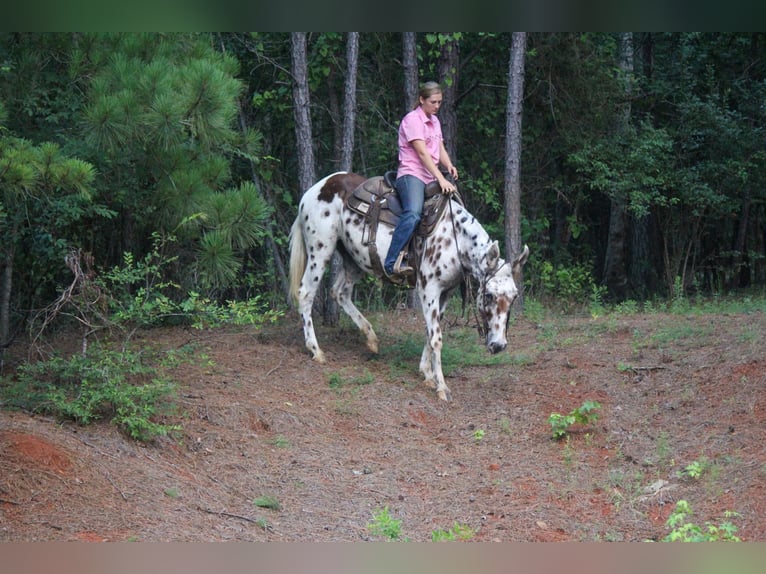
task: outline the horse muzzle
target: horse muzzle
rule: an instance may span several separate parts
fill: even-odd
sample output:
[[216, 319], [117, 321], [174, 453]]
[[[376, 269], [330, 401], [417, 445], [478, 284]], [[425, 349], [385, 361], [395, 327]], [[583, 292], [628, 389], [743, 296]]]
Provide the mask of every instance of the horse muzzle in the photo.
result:
[[492, 354], [496, 354], [506, 349], [507, 345], [506, 341], [497, 342], [499, 341], [490, 341], [487, 345], [488, 349]]

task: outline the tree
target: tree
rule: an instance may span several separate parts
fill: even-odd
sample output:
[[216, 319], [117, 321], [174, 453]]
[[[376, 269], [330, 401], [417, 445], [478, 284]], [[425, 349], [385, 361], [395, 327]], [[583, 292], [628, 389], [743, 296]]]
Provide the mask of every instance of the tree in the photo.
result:
[[305, 191], [316, 181], [314, 157], [312, 141], [312, 131], [310, 107], [310, 97], [308, 81], [307, 46], [306, 33], [293, 31], [290, 35], [291, 41], [292, 72], [293, 82], [293, 106], [298, 163], [298, 181], [301, 191]]
[[347, 37], [346, 70], [346, 76], [344, 92], [343, 122], [340, 169], [344, 171], [351, 171], [354, 148], [354, 136], [356, 121], [356, 107], [357, 75], [359, 48], [359, 32], [349, 32]]
[[[623, 194], [614, 190], [610, 195], [611, 206], [609, 220], [609, 229], [604, 268], [604, 281], [611, 295], [620, 301], [626, 297], [628, 281], [626, 258], [627, 254], [627, 215], [625, 206], [626, 202]], [[619, 35], [619, 67], [624, 84], [625, 98], [615, 119], [615, 140], [626, 136], [630, 122], [631, 112], [630, 97], [632, 92], [633, 74], [634, 70], [632, 33], [624, 32]]]
[[[345, 171], [351, 171], [354, 148], [354, 133], [356, 121], [356, 94], [359, 41], [359, 32], [350, 32], [347, 37], [346, 66], [346, 77], [344, 87], [343, 119], [341, 139], [340, 170]], [[325, 306], [324, 322], [330, 325], [336, 325], [339, 320], [339, 309], [337, 303], [333, 298], [329, 297]], [[328, 281], [332, 285], [342, 269], [343, 262], [339, 252], [334, 252], [331, 260]]]
[[442, 127], [445, 147], [450, 157], [457, 163], [457, 99], [459, 75], [460, 49], [460, 43], [461, 33], [446, 33], [437, 35], [440, 46], [440, 52], [438, 60], [438, 76], [443, 92], [443, 103], [438, 114]]
[[[509, 60], [507, 109], [506, 110], [505, 183], [504, 187], [505, 221], [505, 259], [510, 260], [521, 251], [521, 152], [526, 40], [526, 32], [513, 32]], [[521, 276], [514, 278], [519, 288], [519, 305], [523, 307], [523, 270]]]
[[[36, 268], [43, 275], [54, 267], [63, 268], [65, 255], [70, 247], [63, 232], [69, 227], [75, 226], [95, 208], [91, 203], [91, 194], [95, 171], [92, 165], [79, 159], [67, 157], [56, 144], [48, 142], [37, 145], [25, 140], [0, 133], [0, 236], [3, 240], [0, 244], [0, 365], [2, 361], [2, 352], [11, 342], [11, 303], [17, 257], [23, 255], [26, 272]], [[101, 215], [109, 215], [104, 209]]]
[[403, 32], [402, 37], [403, 66], [404, 76], [404, 105], [402, 115], [406, 114], [417, 100], [419, 88], [419, 82], [417, 58], [417, 38], [415, 32]]
[[248, 252], [264, 239], [270, 210], [252, 184], [232, 175], [235, 163], [259, 158], [260, 139], [256, 132], [238, 129], [239, 101], [244, 85], [236, 78], [239, 64], [232, 56], [215, 50], [207, 37], [195, 34], [150, 35], [146, 34], [92, 36], [92, 60], [80, 64], [91, 79], [87, 86], [87, 106], [82, 110], [86, 151], [100, 169], [98, 191], [119, 215], [117, 232], [103, 234], [109, 246], [99, 252], [98, 264], [109, 256], [118, 261], [126, 251], [139, 258], [151, 248], [151, 234], [177, 235], [176, 255], [180, 256], [176, 279], [187, 289], [203, 288], [222, 295], [247, 280], [242, 271]]

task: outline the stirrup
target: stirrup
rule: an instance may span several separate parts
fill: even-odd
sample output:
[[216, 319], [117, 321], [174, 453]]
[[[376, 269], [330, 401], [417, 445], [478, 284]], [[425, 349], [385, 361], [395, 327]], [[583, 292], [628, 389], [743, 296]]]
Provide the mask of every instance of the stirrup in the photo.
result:
[[406, 255], [406, 251], [401, 251], [399, 254], [393, 267], [393, 275], [409, 276], [414, 274], [414, 270], [411, 266], [402, 263], [405, 255]]

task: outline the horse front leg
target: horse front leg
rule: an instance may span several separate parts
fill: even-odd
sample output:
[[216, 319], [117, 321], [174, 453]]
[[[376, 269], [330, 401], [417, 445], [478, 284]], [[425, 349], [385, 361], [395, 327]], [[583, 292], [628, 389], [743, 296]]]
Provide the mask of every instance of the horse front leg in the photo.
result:
[[440, 324], [438, 318], [433, 318], [430, 322], [427, 319], [426, 342], [423, 352], [421, 356], [420, 369], [424, 376], [426, 384], [435, 389], [440, 400], [451, 401], [451, 392], [447, 385], [442, 371], [441, 352], [443, 340]]

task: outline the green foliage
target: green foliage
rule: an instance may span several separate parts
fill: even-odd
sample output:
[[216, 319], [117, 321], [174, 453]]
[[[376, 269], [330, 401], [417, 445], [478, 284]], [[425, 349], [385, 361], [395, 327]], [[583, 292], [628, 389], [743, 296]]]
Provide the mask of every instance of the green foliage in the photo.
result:
[[[673, 530], [662, 539], [663, 542], [741, 542], [740, 538], [735, 535], [738, 529], [729, 519], [717, 525], [706, 521], [704, 527], [688, 521], [694, 515], [691, 506], [687, 501], [682, 499], [677, 502], [675, 508], [666, 522], [667, 527]], [[737, 512], [726, 511], [725, 515], [727, 519], [738, 516]]]
[[123, 265], [104, 272], [98, 280], [106, 293], [111, 294], [110, 305], [112, 317], [117, 324], [133, 327], [154, 326], [172, 321], [189, 323], [196, 328], [209, 328], [228, 324], [261, 326], [275, 321], [284, 314], [281, 309], [271, 309], [264, 296], [257, 295], [245, 301], [230, 301], [220, 304], [193, 291], [183, 294], [180, 286], [164, 279], [166, 268], [176, 261], [176, 256], [165, 256], [165, 244], [175, 242], [174, 237], [163, 238], [154, 233], [154, 247], [142, 260], [136, 261], [131, 253], [123, 254]]
[[329, 384], [330, 388], [338, 390], [350, 386], [363, 386], [374, 382], [374, 375], [365, 368], [364, 374], [359, 376], [347, 378], [342, 376], [340, 373], [331, 373], [329, 377]]
[[710, 469], [712, 465], [710, 460], [705, 457], [701, 457], [701, 458], [692, 462], [685, 466], [683, 470], [678, 472], [678, 477], [687, 478], [694, 480], [700, 479], [704, 473]]
[[598, 306], [604, 293], [603, 288], [596, 286], [594, 279], [588, 266], [580, 264], [555, 266], [549, 261], [543, 260], [533, 266], [533, 273], [536, 278], [536, 283], [538, 287], [538, 297], [554, 302], [565, 310], [569, 310], [582, 306], [585, 301], [591, 301], [594, 305]]
[[615, 134], [616, 141], [609, 139], [598, 139], [592, 145], [587, 145], [569, 155], [569, 161], [577, 172], [583, 176], [583, 182], [591, 189], [603, 192], [611, 196], [625, 199], [628, 210], [636, 216], [646, 215], [653, 206], [663, 206], [675, 203], [677, 199], [669, 196], [674, 178], [674, 166], [672, 162], [672, 140], [665, 130], [655, 128], [646, 122], [640, 122], [635, 129], [627, 129]]
[[[17, 310], [45, 306], [61, 280], [63, 256], [74, 246], [95, 254], [100, 267], [118, 266], [125, 251], [141, 261], [151, 248], [151, 233], [176, 234], [179, 240], [171, 248], [176, 260], [163, 279], [220, 301], [267, 292], [270, 301], [281, 301], [281, 263], [297, 200], [290, 46], [288, 33], [0, 34], [0, 115], [5, 135], [28, 142], [14, 151], [18, 160], [1, 164], [0, 234], [15, 251], [12, 306]], [[765, 43], [754, 33], [634, 33], [634, 72], [618, 70], [619, 36], [613, 33], [528, 33], [525, 75], [521, 233], [535, 249], [526, 271], [528, 291], [539, 299], [558, 301], [566, 312], [583, 308], [600, 317], [611, 294], [603, 290], [601, 272], [613, 199], [627, 217], [629, 298], [670, 297], [693, 290], [718, 293], [744, 285], [763, 285], [762, 247], [766, 159], [762, 102], [766, 96]], [[494, 236], [504, 233], [504, 133], [510, 33], [423, 32], [416, 35], [419, 80], [435, 79], [458, 89], [457, 162], [468, 207]], [[362, 33], [359, 38], [358, 92], [353, 170], [373, 177], [396, 165], [396, 125], [410, 102], [402, 102], [401, 33]], [[346, 65], [346, 34], [326, 32], [307, 34], [316, 174], [336, 170]], [[458, 48], [460, 74], [439, 67], [448, 50]], [[94, 167], [91, 183], [77, 160]], [[552, 269], [537, 268], [535, 262], [551, 261]], [[248, 203], [246, 184], [257, 202]], [[48, 180], [35, 174], [47, 168]], [[62, 171], [64, 157], [74, 161]]]
[[276, 497], [272, 496], [261, 496], [252, 501], [254, 505], [261, 508], [265, 508], [273, 510], [281, 510], [281, 505], [279, 501]]
[[271, 442], [275, 447], [280, 448], [288, 448], [291, 446], [289, 440], [285, 436], [281, 435], [277, 435]]
[[5, 406], [46, 413], [85, 425], [101, 419], [108, 419], [135, 440], [146, 441], [179, 429], [180, 427], [157, 422], [158, 418], [170, 411], [175, 385], [155, 366], [145, 363], [144, 355], [128, 351], [115, 351], [100, 348], [91, 350], [87, 357], [76, 355], [68, 359], [59, 358], [22, 365], [17, 371], [13, 380], [0, 385], [0, 392]]
[[[524, 354], [515, 355], [508, 353], [488, 354], [481, 338], [477, 336], [475, 329], [469, 328], [452, 328], [445, 336], [445, 344], [442, 350], [442, 362], [443, 372], [447, 376], [459, 369], [475, 366], [484, 366], [518, 364], [525, 364], [529, 362], [529, 358]], [[381, 357], [389, 364], [396, 368], [409, 369], [418, 362], [423, 348], [423, 338], [409, 334], [396, 335], [392, 343], [381, 350]]]
[[372, 513], [372, 520], [368, 522], [367, 527], [373, 537], [381, 538], [385, 541], [402, 541], [401, 520], [393, 518], [389, 512], [388, 506], [387, 506]]
[[432, 535], [431, 538], [433, 542], [452, 541], [459, 540], [464, 541], [471, 540], [475, 535], [474, 530], [469, 526], [455, 521], [452, 527], [448, 530], [439, 529], [432, 531]]
[[588, 425], [596, 421], [599, 415], [596, 411], [602, 407], [599, 402], [588, 400], [565, 415], [555, 412], [551, 413], [547, 421], [551, 425], [553, 438], [557, 440], [566, 437], [571, 427], [576, 424]]

